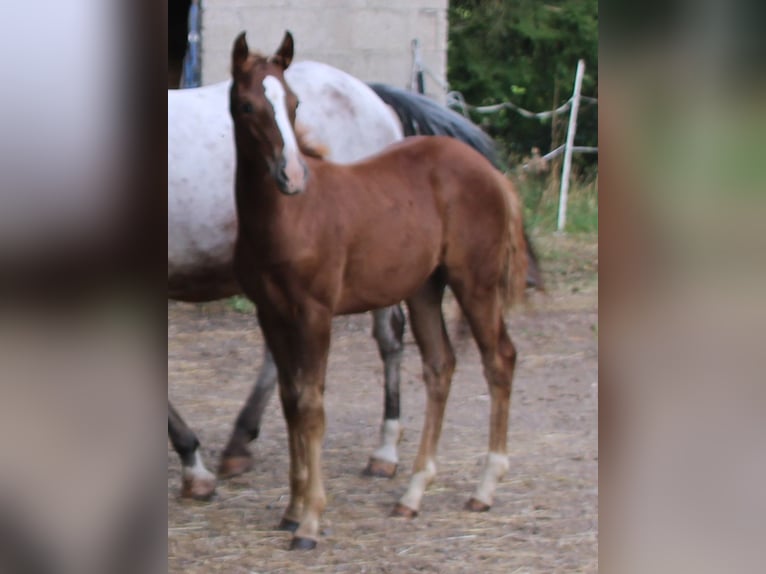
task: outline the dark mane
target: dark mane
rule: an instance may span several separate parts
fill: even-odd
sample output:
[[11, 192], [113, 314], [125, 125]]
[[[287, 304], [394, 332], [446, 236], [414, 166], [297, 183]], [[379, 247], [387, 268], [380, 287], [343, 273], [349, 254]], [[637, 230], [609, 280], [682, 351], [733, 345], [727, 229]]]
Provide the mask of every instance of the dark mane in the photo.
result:
[[484, 156], [497, 168], [501, 168], [497, 155], [494, 143], [490, 136], [469, 120], [459, 114], [420, 94], [380, 83], [369, 83], [370, 88], [388, 105], [396, 112], [404, 131], [404, 136], [425, 135], [447, 135], [460, 140], [472, 147]]

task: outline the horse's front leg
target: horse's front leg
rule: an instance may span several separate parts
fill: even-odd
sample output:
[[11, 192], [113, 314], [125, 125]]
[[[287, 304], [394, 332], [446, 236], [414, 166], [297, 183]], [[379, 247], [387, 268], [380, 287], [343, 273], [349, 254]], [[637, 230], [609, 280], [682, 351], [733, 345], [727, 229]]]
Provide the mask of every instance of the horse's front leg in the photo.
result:
[[186, 498], [191, 498], [199, 500], [209, 500], [215, 492], [216, 482], [215, 477], [205, 466], [199, 451], [201, 445], [194, 432], [190, 429], [181, 416], [168, 400], [168, 434], [174, 449], [180, 457], [182, 465], [182, 484], [181, 497]]
[[277, 385], [277, 369], [272, 355], [267, 345], [264, 350], [263, 362], [255, 385], [237, 418], [231, 435], [222, 455], [218, 473], [221, 478], [229, 478], [243, 474], [253, 467], [253, 457], [248, 447], [249, 443], [258, 437], [260, 431], [261, 421], [266, 407]]
[[323, 397], [330, 338], [332, 313], [320, 306], [311, 307], [306, 304], [296, 317], [276, 323], [261, 321], [279, 370], [280, 396], [289, 434], [290, 452], [290, 501], [280, 526], [295, 531], [290, 549], [310, 549], [316, 546], [319, 533], [319, 520], [326, 503], [326, 498], [322, 480], [321, 451], [325, 428]]
[[398, 457], [397, 446], [401, 436], [400, 417], [400, 375], [403, 352], [403, 338], [405, 319], [401, 306], [397, 305], [373, 311], [373, 335], [377, 342], [380, 355], [384, 363], [384, 414], [381, 429], [380, 445], [373, 453], [363, 473], [368, 476], [391, 478], [395, 475], [398, 465]]
[[[294, 389], [280, 393], [282, 400], [290, 435], [291, 475], [291, 500], [281, 525], [291, 530], [295, 528], [290, 549], [312, 549], [316, 546], [319, 533], [319, 519], [325, 507], [326, 499], [322, 478], [321, 459], [321, 451], [325, 428], [325, 418], [322, 391], [319, 384], [310, 383], [307, 381], [299, 383]], [[300, 517], [296, 524], [293, 518], [299, 511]]]

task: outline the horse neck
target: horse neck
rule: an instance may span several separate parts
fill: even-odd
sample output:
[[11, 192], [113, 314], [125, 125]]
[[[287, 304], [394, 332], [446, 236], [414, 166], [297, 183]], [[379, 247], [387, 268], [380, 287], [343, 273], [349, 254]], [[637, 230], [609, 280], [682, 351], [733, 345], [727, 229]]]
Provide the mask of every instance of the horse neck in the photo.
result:
[[[263, 156], [255, 154], [241, 154], [238, 149], [237, 155], [235, 186], [235, 197], [238, 213], [240, 232], [249, 237], [249, 241], [270, 243], [273, 239], [268, 237], [276, 222], [283, 221], [286, 216], [289, 218], [295, 207], [303, 202], [293, 196], [287, 196], [280, 189], [272, 172]], [[308, 165], [312, 163], [310, 158], [303, 156], [303, 161]]]
[[274, 204], [280, 193], [275, 179], [263, 158], [243, 157], [237, 154], [235, 185], [235, 193], [238, 205], [242, 208], [258, 207], [254, 210], [248, 209], [247, 212], [254, 213], [262, 213], [265, 209]]

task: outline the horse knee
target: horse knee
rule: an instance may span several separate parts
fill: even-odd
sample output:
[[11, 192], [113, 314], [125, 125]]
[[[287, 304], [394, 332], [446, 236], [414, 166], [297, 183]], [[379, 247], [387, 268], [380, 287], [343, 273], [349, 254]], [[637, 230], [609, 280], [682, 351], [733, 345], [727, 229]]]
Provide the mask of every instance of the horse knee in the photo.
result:
[[450, 384], [456, 365], [456, 360], [454, 354], [450, 352], [439, 361], [426, 361], [423, 366], [424, 372], [424, 377], [428, 390], [429, 395], [438, 400], [446, 400], [449, 390]]
[[486, 354], [483, 358], [484, 373], [486, 378], [490, 385], [500, 387], [504, 389], [510, 390], [512, 382], [512, 377], [515, 366], [517, 354], [515, 347], [508, 338], [501, 338], [500, 344], [495, 352]]
[[323, 432], [325, 425], [325, 416], [322, 393], [318, 389], [310, 388], [302, 391], [299, 395], [296, 404], [297, 418], [301, 428], [310, 433], [317, 432]]
[[456, 364], [456, 359], [453, 353], [450, 351], [438, 360], [428, 360], [424, 361], [424, 369], [427, 376], [437, 378], [450, 378], [454, 372]]
[[517, 351], [505, 328], [501, 327], [497, 340], [497, 346], [493, 349], [488, 349], [483, 352], [483, 360], [485, 369], [496, 370], [504, 370], [508, 368], [514, 369], [517, 357]]
[[390, 317], [390, 325], [397, 340], [401, 343], [403, 336], [406, 322], [404, 313], [401, 305], [397, 305], [392, 308], [392, 311]]
[[454, 353], [448, 345], [447, 352], [442, 367], [442, 375], [449, 381], [452, 377], [454, 373], [456, 366], [456, 358]]
[[517, 351], [514, 344], [512, 342], [507, 336], [501, 338], [499, 346], [499, 353], [502, 358], [504, 362], [512, 368], [514, 367], [516, 362], [517, 356]]

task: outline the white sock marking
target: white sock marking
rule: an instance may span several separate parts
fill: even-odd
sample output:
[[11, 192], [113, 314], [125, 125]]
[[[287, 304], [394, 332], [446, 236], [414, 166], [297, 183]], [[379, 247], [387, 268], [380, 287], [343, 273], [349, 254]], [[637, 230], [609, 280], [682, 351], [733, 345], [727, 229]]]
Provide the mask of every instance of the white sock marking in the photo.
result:
[[182, 471], [183, 477], [191, 480], [198, 481], [215, 480], [215, 475], [206, 468], [201, 455], [199, 451], [195, 451], [195, 460], [193, 466], [183, 466]]
[[427, 461], [425, 470], [415, 473], [412, 477], [407, 491], [400, 500], [401, 504], [413, 510], [418, 511], [424, 493], [427, 487], [436, 475], [436, 467], [433, 460]]
[[400, 424], [398, 420], [390, 419], [384, 421], [381, 430], [381, 443], [378, 449], [373, 452], [373, 458], [393, 463], [398, 465], [398, 459], [397, 446], [401, 433]]
[[487, 456], [480, 480], [474, 495], [474, 498], [488, 505], [492, 504], [494, 492], [499, 481], [509, 469], [508, 455], [490, 452]]

